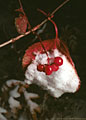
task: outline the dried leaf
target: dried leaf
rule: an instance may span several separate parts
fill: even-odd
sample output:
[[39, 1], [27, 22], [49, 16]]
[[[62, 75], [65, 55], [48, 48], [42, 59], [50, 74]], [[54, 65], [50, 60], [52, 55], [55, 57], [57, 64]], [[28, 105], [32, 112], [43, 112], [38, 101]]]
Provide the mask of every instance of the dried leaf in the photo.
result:
[[28, 21], [26, 16], [21, 14], [20, 14], [18, 18], [15, 19], [15, 23], [18, 33], [23, 34], [26, 32]]

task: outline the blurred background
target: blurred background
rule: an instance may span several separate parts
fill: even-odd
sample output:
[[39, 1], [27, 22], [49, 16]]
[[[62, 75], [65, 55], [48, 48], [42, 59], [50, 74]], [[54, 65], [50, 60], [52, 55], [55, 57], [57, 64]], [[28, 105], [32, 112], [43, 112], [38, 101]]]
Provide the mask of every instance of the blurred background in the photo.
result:
[[[79, 76], [81, 80], [81, 87], [79, 91], [77, 93], [73, 94], [66, 94], [57, 100], [56, 98], [56, 100], [50, 96], [49, 97], [46, 101], [46, 103], [45, 103], [47, 107], [44, 111], [44, 113], [41, 118], [39, 114], [39, 116], [40, 120], [44, 120], [47, 119], [43, 116], [47, 115], [45, 116], [50, 120], [52, 120], [51, 119], [55, 112], [57, 117], [53, 120], [57, 120], [56, 118], [58, 117], [77, 118], [86, 118], [86, 91], [86, 62], [86, 33], [86, 15], [85, 10], [86, 12], [85, 0], [81, 1], [82, 0], [70, 0], [67, 4], [63, 6], [60, 10], [56, 12], [53, 19], [56, 23], [58, 27], [59, 35], [60, 39], [61, 39], [66, 42], [66, 43], [68, 47], [72, 58], [74, 62]], [[18, 79], [22, 81], [24, 80], [24, 72], [22, 68], [22, 58], [24, 54], [26, 49], [32, 44], [38, 41], [33, 39], [36, 37], [31, 34], [29, 35], [24, 37], [14, 43], [8, 45], [2, 48], [0, 48], [0, 86], [2, 86], [7, 80], [12, 79]], [[18, 0], [0, 0], [0, 44], [5, 42], [12, 38], [17, 36], [19, 35], [16, 30], [15, 23], [15, 18], [18, 17], [18, 13], [14, 11], [19, 8], [19, 4]], [[42, 22], [46, 17], [38, 11], [37, 12], [37, 8], [39, 8], [43, 10], [47, 13], [51, 13], [54, 9], [60, 5], [64, 0], [21, 0], [24, 10], [30, 22], [32, 27], [33, 27]], [[44, 27], [42, 26], [39, 30], [43, 29], [42, 33], [40, 35], [43, 40], [48, 39], [54, 38], [55, 36], [55, 32], [53, 26], [50, 22], [47, 22]], [[43, 100], [42, 103], [40, 104], [43, 104]]]

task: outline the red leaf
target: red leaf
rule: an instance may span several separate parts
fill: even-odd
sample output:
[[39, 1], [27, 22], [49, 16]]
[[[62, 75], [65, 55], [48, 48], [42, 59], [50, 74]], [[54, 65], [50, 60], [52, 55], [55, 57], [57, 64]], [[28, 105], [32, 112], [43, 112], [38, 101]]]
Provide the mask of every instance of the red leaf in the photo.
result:
[[[35, 53], [38, 52], [43, 53], [44, 50], [39, 41], [38, 43], [36, 43], [32, 45], [27, 49], [23, 58], [22, 63], [23, 68], [27, 67], [32, 61], [33, 60], [35, 56], [34, 55], [34, 51]], [[58, 43], [57, 46], [57, 48], [60, 52], [66, 56], [70, 63], [74, 66], [73, 62], [70, 56], [67, 46], [66, 47], [65, 42], [64, 44], [62, 40], [59, 47]], [[48, 39], [50, 40], [45, 40], [42, 42], [47, 51], [49, 51], [55, 49], [54, 47], [55, 41], [55, 39]]]
[[28, 21], [26, 16], [21, 14], [20, 14], [18, 18], [15, 19], [15, 23], [18, 33], [23, 34], [26, 32]]

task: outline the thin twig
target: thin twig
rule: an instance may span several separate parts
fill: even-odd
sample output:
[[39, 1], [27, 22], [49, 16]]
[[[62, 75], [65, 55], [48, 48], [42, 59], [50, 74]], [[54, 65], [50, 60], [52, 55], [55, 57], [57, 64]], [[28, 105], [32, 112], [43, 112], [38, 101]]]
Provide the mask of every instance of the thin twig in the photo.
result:
[[71, 0], [67, 0], [65, 1], [58, 7], [50, 14], [53, 15], [62, 7], [68, 2]]
[[[32, 32], [36, 31], [38, 29], [44, 24], [48, 21], [48, 18], [46, 19], [32, 29], [28, 31], [23, 35], [20, 35], [16, 37], [11, 39], [8, 41], [0, 45], [0, 48], [5, 46], [11, 43], [16, 41], [25, 36], [30, 34]], [[51, 14], [51, 16], [55, 14], [62, 6], [66, 4], [69, 0], [64, 1], [59, 7], [57, 7]]]

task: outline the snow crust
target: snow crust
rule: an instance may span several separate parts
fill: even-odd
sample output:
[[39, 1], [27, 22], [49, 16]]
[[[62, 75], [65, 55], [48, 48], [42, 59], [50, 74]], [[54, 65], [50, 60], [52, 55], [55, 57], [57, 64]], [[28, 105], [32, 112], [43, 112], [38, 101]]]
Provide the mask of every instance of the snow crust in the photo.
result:
[[55, 72], [54, 72], [50, 75], [46, 75], [45, 72], [41, 72], [37, 70], [37, 65], [40, 64], [47, 64], [47, 56], [44, 52], [44, 54], [36, 53], [36, 56], [34, 61], [28, 66], [26, 71], [25, 74], [26, 79], [25, 80], [26, 83], [30, 84], [34, 83], [42, 87], [43, 89], [48, 90], [51, 95], [57, 98], [61, 96], [62, 94], [67, 92], [72, 93], [76, 92], [79, 86], [80, 82], [80, 80], [78, 76], [74, 66], [71, 65], [66, 56], [59, 52], [58, 49], [56, 49], [51, 53], [48, 52], [49, 57], [52, 58], [59, 56], [60, 57], [63, 59], [63, 65], [59, 67], [59, 70]]

